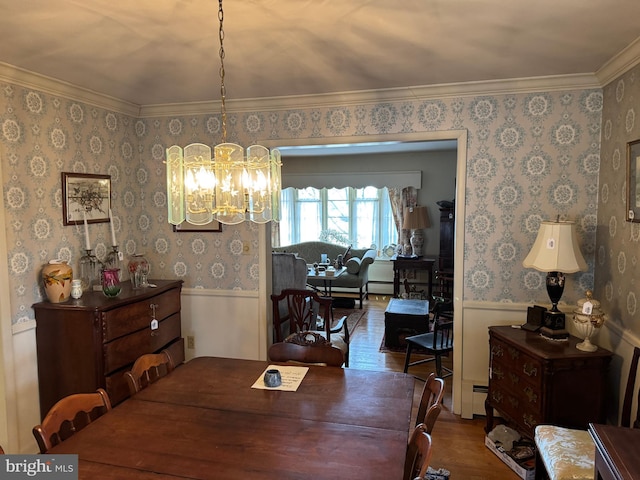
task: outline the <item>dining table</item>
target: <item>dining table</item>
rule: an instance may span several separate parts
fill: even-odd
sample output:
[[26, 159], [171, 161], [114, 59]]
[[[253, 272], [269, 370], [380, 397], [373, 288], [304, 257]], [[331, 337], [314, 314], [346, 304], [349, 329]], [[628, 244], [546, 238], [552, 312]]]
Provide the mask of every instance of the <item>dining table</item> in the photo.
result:
[[270, 479], [317, 479], [359, 478], [389, 480], [402, 479], [413, 401], [414, 377], [398, 372], [383, 372], [310, 365], [295, 390], [271, 389], [261, 383], [265, 371], [271, 367], [283, 368], [285, 364], [262, 361], [212, 357], [197, 357], [179, 366], [170, 373], [128, 399], [50, 450], [49, 454], [78, 454], [79, 479]]

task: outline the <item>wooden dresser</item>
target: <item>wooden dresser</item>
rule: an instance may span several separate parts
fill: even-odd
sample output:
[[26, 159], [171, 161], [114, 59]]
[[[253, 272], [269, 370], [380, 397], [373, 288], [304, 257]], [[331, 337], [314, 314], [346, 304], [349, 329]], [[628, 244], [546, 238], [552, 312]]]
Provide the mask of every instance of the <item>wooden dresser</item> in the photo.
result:
[[493, 427], [493, 408], [510, 424], [523, 435], [533, 438], [535, 426], [544, 423], [586, 430], [590, 422], [605, 423], [605, 398], [607, 387], [607, 371], [613, 353], [601, 348], [592, 353], [580, 351], [574, 346], [582, 340], [572, 336], [566, 341], [548, 340], [537, 333], [507, 326], [489, 327], [490, 345], [489, 388], [485, 404], [487, 434]]
[[33, 305], [35, 312], [40, 404], [41, 418], [61, 398], [73, 393], [92, 392], [99, 387], [106, 389], [114, 406], [129, 395], [127, 384], [123, 375], [140, 355], [168, 348], [177, 364], [184, 362], [184, 343], [181, 335], [180, 298], [182, 281], [166, 280], [150, 280], [157, 288], [132, 289], [129, 281], [122, 282], [122, 291], [117, 298], [107, 298], [100, 292], [85, 292], [80, 299], [58, 304], [42, 302]]

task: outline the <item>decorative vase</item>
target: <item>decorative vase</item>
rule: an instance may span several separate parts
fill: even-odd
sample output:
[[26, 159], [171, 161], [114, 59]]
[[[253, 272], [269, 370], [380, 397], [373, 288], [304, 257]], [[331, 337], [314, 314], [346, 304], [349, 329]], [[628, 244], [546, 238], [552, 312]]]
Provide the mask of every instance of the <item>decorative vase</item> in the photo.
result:
[[73, 277], [73, 273], [72, 268], [68, 265], [66, 261], [56, 259], [51, 261], [42, 268], [42, 275], [45, 292], [48, 300], [52, 303], [61, 303], [69, 300], [71, 292], [71, 285]]
[[115, 269], [119, 269], [119, 278], [122, 282], [122, 260], [123, 256], [121, 252], [118, 250], [118, 246], [112, 246], [112, 250], [107, 255], [104, 263], [107, 268]]
[[119, 275], [120, 268], [106, 268], [102, 270], [101, 278], [102, 290], [105, 296], [110, 297], [114, 297], [118, 296], [121, 290]]
[[73, 299], [77, 299], [81, 298], [83, 291], [82, 287], [82, 283], [80, 279], [73, 279], [71, 283], [71, 296]]
[[590, 339], [595, 332], [601, 327], [605, 320], [606, 316], [600, 307], [600, 302], [594, 299], [591, 290], [586, 290], [586, 298], [580, 299], [577, 303], [578, 307], [574, 311], [573, 319], [575, 327], [578, 333], [578, 337], [585, 339], [576, 345], [577, 349], [588, 352], [592, 352], [596, 351], [598, 347], [591, 343]]
[[150, 266], [148, 261], [143, 254], [134, 254], [128, 264], [128, 269], [130, 276], [132, 287], [135, 289], [148, 286], [148, 277], [150, 269]]

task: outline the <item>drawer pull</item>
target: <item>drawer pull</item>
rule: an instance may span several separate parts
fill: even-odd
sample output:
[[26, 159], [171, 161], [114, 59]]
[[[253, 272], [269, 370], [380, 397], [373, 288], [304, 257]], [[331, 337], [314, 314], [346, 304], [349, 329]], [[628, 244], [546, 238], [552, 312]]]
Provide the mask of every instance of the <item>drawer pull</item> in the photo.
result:
[[509, 375], [510, 380], [513, 385], [517, 385], [519, 382], [519, 376], [512, 372], [510, 372]]
[[497, 357], [502, 357], [504, 353], [501, 345], [497, 345], [492, 348], [492, 354]]
[[526, 375], [530, 377], [534, 377], [537, 376], [537, 368], [531, 364], [525, 363], [523, 366], [523, 371]]
[[537, 395], [532, 388], [527, 386], [526, 388], [525, 386], [524, 392], [530, 403], [537, 403]]
[[531, 428], [535, 427], [537, 423], [534, 418], [531, 414], [524, 414], [523, 416], [523, 420], [525, 424], [526, 425], [530, 428]]
[[157, 304], [152, 304], [154, 303], [150, 304], [150, 307], [152, 311], [152, 318], [155, 319], [156, 317], [156, 309], [160, 306]]
[[492, 399], [497, 403], [502, 403], [503, 397], [502, 393], [498, 391], [492, 393]]
[[492, 376], [496, 378], [497, 379], [503, 379], [504, 377], [504, 373], [502, 369], [498, 366], [499, 367], [494, 367], [492, 370]]
[[520, 352], [516, 349], [512, 347], [511, 347], [507, 350], [509, 350], [509, 356], [513, 359], [518, 359], [520, 355]]

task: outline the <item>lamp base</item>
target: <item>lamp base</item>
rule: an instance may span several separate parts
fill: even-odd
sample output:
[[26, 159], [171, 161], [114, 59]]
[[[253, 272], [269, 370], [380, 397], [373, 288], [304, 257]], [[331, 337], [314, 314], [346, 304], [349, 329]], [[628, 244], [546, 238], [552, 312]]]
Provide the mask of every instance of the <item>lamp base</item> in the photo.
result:
[[543, 323], [540, 333], [544, 336], [553, 339], [565, 339], [569, 337], [569, 334], [565, 327], [565, 313], [558, 311], [551, 310], [544, 312]]
[[553, 330], [546, 327], [541, 327], [540, 334], [545, 337], [554, 340], [565, 340], [569, 338], [569, 333], [566, 329], [557, 330]]
[[412, 252], [414, 256], [421, 257], [423, 256], [424, 237], [421, 229], [414, 229], [410, 238], [410, 243], [412, 248]]

